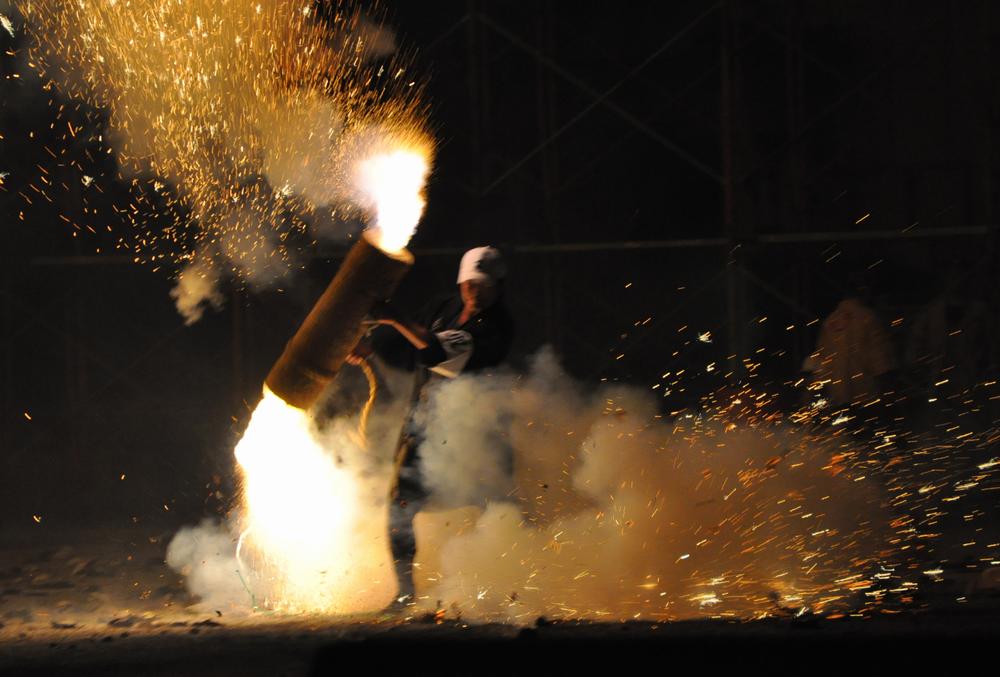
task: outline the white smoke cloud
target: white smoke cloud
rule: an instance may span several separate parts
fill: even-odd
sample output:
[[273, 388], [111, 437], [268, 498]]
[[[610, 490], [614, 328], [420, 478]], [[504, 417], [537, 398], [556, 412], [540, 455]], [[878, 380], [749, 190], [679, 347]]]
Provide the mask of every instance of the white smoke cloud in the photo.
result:
[[[668, 619], [710, 615], [744, 617], [764, 613], [819, 611], [851, 606], [885, 551], [887, 515], [880, 506], [880, 486], [864, 472], [834, 459], [843, 448], [840, 440], [774, 423], [727, 419], [710, 413], [673, 419], [660, 416], [648, 393], [619, 386], [588, 392], [562, 372], [551, 350], [537, 354], [528, 373], [467, 376], [432, 384], [415, 418], [423, 431], [419, 470], [433, 497], [414, 520], [418, 548], [415, 575], [419, 608], [436, 609], [476, 622], [533, 623], [537, 618]], [[358, 487], [358, 512], [385, 529], [385, 489], [407, 400], [381, 398], [369, 427], [370, 447], [357, 444], [354, 418], [337, 417], [323, 426], [317, 439]], [[179, 535], [170, 566], [192, 571], [205, 560], [199, 580], [189, 579], [193, 593], [216, 600], [212, 586], [217, 577], [232, 576], [232, 559], [204, 555], [227, 544], [222, 537], [189, 530]], [[386, 572], [360, 554], [372, 544], [358, 543], [358, 565], [341, 573], [353, 586], [340, 591], [355, 603], [315, 600], [316, 607], [355, 611], [372, 610], [373, 599], [359, 580]], [[269, 591], [264, 576], [247, 576], [256, 600], [280, 600], [280, 591]], [[247, 593], [228, 582], [229, 603], [247, 605]], [[311, 585], [304, 585], [295, 608], [308, 608]], [[238, 525], [225, 529], [230, 553]], [[304, 496], [302, 505], [290, 512], [307, 515], [310, 502]], [[408, 389], [397, 382], [387, 390], [404, 394]], [[512, 479], [506, 468], [511, 453], [515, 461]]]
[[284, 195], [301, 195], [314, 204], [331, 205], [343, 199], [342, 190], [336, 176], [332, 175], [329, 159], [337, 154], [343, 127], [342, 115], [333, 101], [317, 96], [306, 105], [297, 108], [262, 109], [259, 114], [261, 120], [260, 129], [266, 154], [264, 160], [263, 171], [273, 189]]
[[206, 608], [216, 610], [225, 609], [230, 612], [249, 609], [252, 603], [250, 594], [241, 581], [240, 567], [235, 556], [238, 535], [226, 524], [207, 519], [196, 527], [183, 527], [169, 543], [166, 555], [166, 564], [185, 576], [189, 589], [200, 597], [200, 601]]
[[420, 448], [420, 472], [423, 484], [434, 496], [438, 506], [456, 507], [509, 497], [512, 491], [509, 473], [510, 444], [504, 436], [506, 417], [496, 416], [494, 412], [502, 411], [503, 402], [512, 396], [507, 379], [483, 381], [463, 376], [443, 388], [433, 389], [428, 396], [427, 406], [421, 409], [415, 420], [423, 432], [424, 439]]
[[184, 319], [185, 324], [189, 326], [199, 321], [202, 317], [206, 308], [211, 307], [217, 310], [221, 308], [224, 303], [224, 298], [219, 289], [219, 273], [216, 267], [209, 261], [198, 259], [187, 266], [179, 273], [175, 286], [170, 290], [170, 295], [174, 300], [178, 312]]
[[[814, 611], [852, 602], [854, 593], [837, 580], [862, 580], [882, 544], [878, 486], [830, 468], [835, 444], [783, 426], [709, 420], [708, 416], [668, 420], [658, 417], [652, 397], [634, 389], [612, 388], [587, 396], [559, 370], [551, 353], [542, 352], [526, 379], [511, 375], [463, 378], [438, 384], [421, 419], [427, 423], [427, 440], [421, 448], [424, 477], [443, 508], [430, 507], [417, 517], [418, 599], [429, 608], [441, 607], [468, 620], [530, 623], [540, 616], [609, 619], [690, 617], [702, 614], [756, 614], [783, 606]], [[514, 449], [516, 495], [505, 501], [495, 501], [502, 479], [495, 474], [505, 447]], [[475, 507], [446, 509], [463, 502]]]

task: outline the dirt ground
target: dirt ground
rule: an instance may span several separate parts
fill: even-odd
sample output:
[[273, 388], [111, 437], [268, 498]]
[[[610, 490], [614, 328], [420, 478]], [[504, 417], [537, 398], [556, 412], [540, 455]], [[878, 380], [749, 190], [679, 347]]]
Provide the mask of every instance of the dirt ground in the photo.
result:
[[919, 604], [874, 616], [838, 618], [774, 618], [763, 621], [711, 621], [603, 623], [538, 619], [532, 626], [476, 625], [429, 616], [413, 618], [390, 614], [350, 619], [315, 616], [280, 616], [263, 613], [236, 614], [201, 607], [185, 590], [182, 578], [163, 564], [164, 552], [172, 531], [147, 527], [75, 534], [71, 537], [17, 537], [0, 551], [0, 674], [203, 675], [300, 675], [341, 673], [346, 665], [362, 660], [372, 675], [391, 671], [412, 674], [561, 674], [570, 669], [587, 672], [593, 661], [620, 654], [629, 661], [662, 661], [663, 655], [733, 667], [752, 661], [814, 660], [820, 653], [833, 661], [845, 659], [851, 652], [875, 648], [875, 658], [897, 668], [900, 661], [924, 662], [947, 654], [954, 659], [982, 652], [1000, 637], [1000, 595], [956, 574], [925, 590]]

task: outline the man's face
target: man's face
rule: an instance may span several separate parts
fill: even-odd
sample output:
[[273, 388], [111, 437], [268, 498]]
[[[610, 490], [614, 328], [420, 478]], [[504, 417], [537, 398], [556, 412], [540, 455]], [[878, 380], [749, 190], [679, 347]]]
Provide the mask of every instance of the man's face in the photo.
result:
[[497, 285], [490, 281], [486, 280], [469, 280], [460, 283], [460, 290], [463, 302], [467, 306], [480, 310], [488, 308], [496, 301], [498, 293]]

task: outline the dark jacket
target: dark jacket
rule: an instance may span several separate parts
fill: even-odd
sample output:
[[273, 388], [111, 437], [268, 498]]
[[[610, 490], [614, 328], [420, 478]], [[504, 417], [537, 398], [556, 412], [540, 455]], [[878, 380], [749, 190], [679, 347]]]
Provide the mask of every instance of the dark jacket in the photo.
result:
[[455, 293], [436, 298], [413, 317], [413, 321], [428, 328], [432, 338], [427, 348], [418, 351], [392, 327], [379, 326], [372, 335], [372, 342], [376, 353], [390, 366], [411, 370], [418, 367], [432, 368], [446, 361], [449, 355], [439, 336], [453, 335], [457, 332], [465, 332], [460, 337], [471, 339], [471, 354], [460, 373], [472, 373], [498, 365], [506, 358], [513, 340], [513, 322], [502, 297], [498, 301], [463, 324], [458, 323], [464, 305], [459, 294]]

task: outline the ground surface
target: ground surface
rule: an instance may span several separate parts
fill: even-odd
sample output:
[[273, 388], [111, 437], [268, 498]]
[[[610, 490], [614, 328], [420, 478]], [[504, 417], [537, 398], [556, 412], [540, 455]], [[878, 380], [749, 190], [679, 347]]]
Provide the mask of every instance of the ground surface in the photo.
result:
[[[710, 619], [668, 623], [600, 623], [538, 619], [533, 626], [477, 625], [426, 616], [417, 618], [388, 614], [358, 619], [244, 614], [201, 608], [184, 590], [182, 578], [162, 564], [169, 532], [146, 528], [76, 535], [72, 538], [21, 538], [0, 552], [0, 674], [221, 675], [286, 675], [339, 674], [360, 659], [372, 676], [390, 671], [411, 674], [564, 674], [568, 669], [585, 672], [607, 658], [633, 666], [638, 661], [698, 661], [718, 668], [746, 666], [747, 661], [819, 667], [842, 663], [895, 666], [945, 661], [954, 668], [978, 655], [990, 654], [1000, 637], [1000, 599], [994, 590], [977, 588], [974, 581], [957, 575], [929, 586], [918, 603], [889, 613], [833, 619], [805, 617], [736, 622]], [[54, 541], [70, 545], [45, 545]]]

